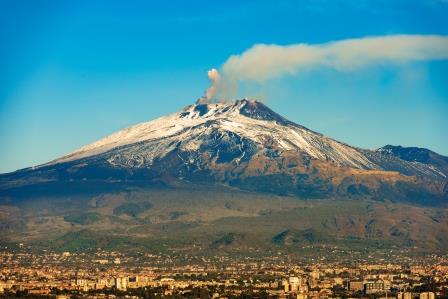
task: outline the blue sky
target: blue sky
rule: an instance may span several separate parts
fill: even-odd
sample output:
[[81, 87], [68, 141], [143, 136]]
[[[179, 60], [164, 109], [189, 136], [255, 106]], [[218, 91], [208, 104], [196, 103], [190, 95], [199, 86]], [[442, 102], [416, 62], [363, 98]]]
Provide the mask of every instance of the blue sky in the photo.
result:
[[[448, 35], [448, 0], [376, 0], [243, 1], [48, 1], [2, 0], [0, 8], [0, 172], [7, 172], [49, 161], [122, 128], [178, 110], [201, 96], [208, 85], [206, 71], [213, 67], [219, 68], [230, 55], [239, 54], [258, 43], [285, 45], [299, 43], [318, 44], [342, 39], [401, 34], [427, 34]], [[352, 72], [341, 72], [325, 68], [276, 78], [263, 82], [242, 82], [238, 96], [250, 96], [264, 100], [271, 108], [296, 122], [334, 138], [359, 147], [374, 148], [387, 144], [427, 147], [448, 156], [448, 60], [401, 63], [397, 65], [374, 65]]]

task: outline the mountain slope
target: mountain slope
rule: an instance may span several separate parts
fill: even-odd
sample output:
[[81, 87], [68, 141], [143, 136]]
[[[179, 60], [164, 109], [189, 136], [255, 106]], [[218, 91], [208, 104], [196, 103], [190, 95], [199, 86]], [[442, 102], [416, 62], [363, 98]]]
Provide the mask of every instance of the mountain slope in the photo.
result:
[[448, 209], [416, 206], [407, 204], [364, 200], [302, 200], [292, 197], [239, 191], [225, 188], [191, 186], [187, 188], [130, 188], [126, 190], [106, 193], [72, 194], [68, 196], [36, 196], [0, 204], [0, 244], [23, 243], [69, 251], [101, 248], [134, 252], [141, 249], [160, 250], [200, 251], [233, 249], [240, 253], [253, 252], [253, 248], [264, 250], [295, 250], [312, 245], [315, 251], [321, 246], [328, 249], [360, 249], [364, 252], [376, 251], [380, 248], [401, 250], [405, 248], [430, 252], [439, 251], [446, 253], [448, 246]]
[[377, 152], [381, 152], [382, 154], [387, 155], [394, 156], [402, 160], [417, 164], [420, 163], [433, 166], [433, 167], [446, 175], [448, 172], [448, 157], [445, 157], [425, 148], [395, 146], [391, 145], [387, 145], [377, 150]]
[[[373, 169], [377, 167], [369, 161], [356, 149], [328, 138], [303, 127], [288, 121], [259, 102], [246, 100], [242, 100], [229, 104], [220, 103], [214, 104], [201, 104], [189, 106], [177, 113], [125, 129], [84, 147], [69, 155], [56, 160], [51, 163], [58, 163], [82, 158], [106, 152], [112, 149], [134, 144], [145, 144], [146, 148], [142, 148], [141, 152], [146, 154], [141, 161], [133, 161], [132, 166], [141, 166], [151, 164], [153, 160], [164, 156], [178, 146], [185, 151], [194, 151], [200, 148], [201, 144], [214, 140], [219, 142], [218, 146], [232, 140], [234, 136], [241, 139], [236, 143], [250, 142], [249, 146], [269, 147], [284, 151], [293, 150], [303, 152], [316, 159], [322, 159], [333, 162], [335, 165], [365, 169]], [[129, 161], [134, 158], [129, 157]]]
[[289, 121], [259, 102], [244, 99], [229, 103], [199, 104], [188, 106], [179, 112], [125, 129], [84, 147], [72, 153], [44, 165], [0, 176], [0, 188], [4, 194], [10, 194], [22, 186], [32, 186], [44, 183], [101, 182], [106, 183], [106, 188], [122, 184], [126, 185], [137, 182], [141, 184], [175, 186], [192, 183], [230, 186], [251, 191], [316, 198], [341, 197], [367, 197], [377, 199], [400, 200], [430, 204], [444, 203], [447, 197], [445, 168], [437, 164], [414, 160], [408, 161], [383, 149], [374, 151], [359, 149], [334, 140]]
[[399, 248], [406, 247], [446, 251], [448, 187], [447, 182], [446, 158], [424, 149], [410, 149], [387, 146], [377, 150], [360, 149], [332, 139], [287, 120], [261, 103], [244, 99], [230, 103], [203, 104], [191, 105], [176, 113], [125, 129], [46, 164], [0, 175], [0, 242], [31, 242], [61, 249], [110, 248], [160, 248], [162, 243], [169, 247], [212, 250], [241, 249], [253, 247], [277, 250], [281, 247], [295, 249], [306, 246], [376, 248]]

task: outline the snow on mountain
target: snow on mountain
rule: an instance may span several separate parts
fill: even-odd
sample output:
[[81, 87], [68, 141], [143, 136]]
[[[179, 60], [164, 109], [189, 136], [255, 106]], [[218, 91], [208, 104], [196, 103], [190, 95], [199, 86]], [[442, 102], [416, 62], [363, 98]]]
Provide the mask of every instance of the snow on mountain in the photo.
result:
[[[229, 103], [198, 104], [188, 106], [181, 111], [147, 122], [139, 124], [117, 132], [50, 163], [52, 164], [71, 161], [104, 153], [131, 145], [142, 144], [142, 151], [133, 148], [133, 153], [125, 164], [132, 166], [141, 166], [150, 164], [153, 159], [162, 157], [178, 145], [185, 152], [198, 150], [201, 144], [211, 136], [212, 132], [232, 133], [253, 142], [261, 149], [267, 146], [272, 147], [280, 151], [296, 151], [307, 154], [312, 158], [332, 162], [338, 166], [362, 169], [376, 169], [380, 167], [372, 162], [358, 149], [324, 136], [287, 120], [274, 112], [260, 102], [245, 99]], [[114, 159], [112, 154], [108, 161], [113, 164]], [[123, 155], [125, 151], [120, 151]]]
[[260, 102], [244, 99], [229, 103], [194, 104], [170, 115], [124, 129], [84, 147], [70, 154], [43, 165], [0, 176], [0, 190], [12, 190], [11, 192], [31, 192], [20, 188], [28, 186], [44, 190], [78, 190], [98, 188], [104, 191], [135, 186], [182, 186], [187, 185], [231, 187], [256, 192], [298, 196], [304, 198], [365, 197], [431, 203], [435, 204], [448, 198], [447, 166], [445, 157], [422, 150], [394, 149], [365, 150], [336, 141], [288, 120], [271, 110]]

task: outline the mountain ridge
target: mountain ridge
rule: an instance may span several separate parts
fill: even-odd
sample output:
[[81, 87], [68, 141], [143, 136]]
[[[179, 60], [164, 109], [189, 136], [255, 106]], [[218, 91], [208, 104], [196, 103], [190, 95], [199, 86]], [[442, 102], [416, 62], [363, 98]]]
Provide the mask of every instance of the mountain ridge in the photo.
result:
[[144, 248], [159, 248], [162, 241], [174, 248], [197, 250], [197, 241], [204, 250], [245, 250], [251, 246], [273, 250], [314, 246], [394, 248], [407, 247], [446, 251], [446, 236], [448, 225], [448, 186], [443, 166], [444, 157], [423, 149], [413, 150], [388, 146], [375, 150], [360, 149], [332, 139], [286, 119], [259, 102], [244, 99], [230, 103], [195, 104], [169, 115], [119, 131], [60, 158], [39, 166], [0, 175], [0, 243], [27, 242], [69, 250], [103, 247], [114, 249], [128, 248], [130, 244]]
[[313, 197], [319, 196], [328, 197], [353, 195], [402, 199], [409, 195], [408, 190], [422, 197], [438, 198], [443, 203], [446, 198], [446, 180], [447, 174], [444, 162], [446, 158], [429, 151], [434, 159], [430, 160], [403, 159], [388, 146], [375, 150], [364, 150], [332, 139], [288, 120], [258, 101], [243, 99], [228, 103], [194, 104], [172, 114], [126, 128], [85, 146], [70, 154], [36, 167], [0, 176], [0, 188], [7, 189], [9, 185], [17, 186], [45, 182], [95, 180], [110, 182], [135, 181], [146, 181], [150, 185], [161, 181], [165, 184], [194, 183], [220, 184], [250, 190]]
[[[85, 156], [85, 152], [92, 151], [90, 155], [102, 153], [107, 150], [116, 147], [144, 141], [170, 137], [170, 135], [179, 134], [185, 129], [190, 129], [202, 125], [212, 125], [213, 123], [222, 122], [217, 125], [224, 130], [232, 132], [236, 131], [247, 138], [247, 135], [236, 127], [232, 127], [232, 124], [236, 123], [246, 129], [251, 125], [258, 124], [247, 120], [252, 119], [260, 121], [274, 122], [284, 126], [293, 126], [305, 131], [328, 139], [333, 140], [307, 128], [292, 122], [288, 120], [271, 110], [263, 104], [257, 101], [244, 99], [229, 103], [199, 104], [190, 105], [178, 112], [158, 118], [152, 121], [141, 123], [119, 131], [95, 142], [85, 146], [71, 154], [56, 160], [50, 163], [66, 161]], [[275, 129], [267, 123], [261, 129]], [[299, 144], [303, 147], [309, 144]], [[286, 143], [280, 146], [287, 147]], [[297, 143], [302, 140], [296, 140]], [[167, 132], [159, 132], [165, 130]], [[307, 152], [312, 155], [312, 152]]]
[[[173, 135], [182, 133], [181, 130], [191, 129], [202, 124], [200, 121], [177, 125], [175, 122], [181, 119], [204, 119], [206, 125], [210, 125], [215, 121], [229, 120], [225, 116], [226, 113], [231, 117], [235, 117], [235, 110], [239, 110], [237, 114], [258, 120], [267, 121], [273, 121], [284, 126], [293, 126], [321, 137], [324, 139], [333, 141], [340, 146], [346, 146], [352, 149], [366, 152], [391, 153], [386, 150], [387, 146], [374, 150], [369, 150], [351, 146], [343, 142], [337, 141], [290, 121], [271, 110], [267, 106], [257, 101], [244, 99], [238, 100], [230, 104], [221, 103], [211, 104], [196, 104], [187, 106], [180, 111], [167, 116], [163, 116], [152, 121], [141, 123], [119, 131], [97, 141], [82, 147], [80, 149], [49, 162], [31, 168], [37, 168], [62, 162], [75, 160], [86, 157], [104, 153], [109, 150], [136, 143], [157, 139], [169, 137]], [[349, 166], [358, 168], [375, 169], [381, 169], [371, 161], [362, 160], [365, 157], [357, 157], [362, 161], [349, 161], [348, 165], [340, 162], [344, 166]], [[298, 149], [307, 151], [307, 154], [315, 158], [330, 160], [325, 153], [316, 153], [306, 147], [309, 145], [301, 140], [294, 140]], [[280, 136], [280, 145], [284, 151], [289, 149], [287, 144], [282, 144], [282, 139]], [[160, 130], [168, 130], [168, 134], [160, 134]], [[423, 161], [413, 160], [413, 162], [425, 162]], [[233, 128], [226, 128], [231, 132]], [[445, 173], [438, 173], [444, 177]], [[401, 159], [402, 160], [412, 162], [411, 160]], [[220, 125], [225, 128], [225, 123]], [[391, 155], [397, 157], [396, 153]], [[436, 153], [426, 150], [436, 155]]]

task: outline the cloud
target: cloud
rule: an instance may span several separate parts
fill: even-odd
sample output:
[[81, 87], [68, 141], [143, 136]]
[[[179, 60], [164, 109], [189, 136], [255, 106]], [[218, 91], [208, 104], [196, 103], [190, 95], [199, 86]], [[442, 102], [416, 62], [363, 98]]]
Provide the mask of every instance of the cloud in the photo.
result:
[[[283, 46], [272, 44], [256, 44], [241, 54], [230, 56], [221, 68], [221, 76], [215, 69], [218, 80], [211, 79], [212, 85], [207, 91], [213, 94], [213, 97], [223, 98], [235, 95], [238, 82], [246, 80], [260, 82], [285, 75], [308, 71], [320, 68], [331, 68], [339, 71], [352, 72], [369, 66], [381, 64], [385, 65], [394, 64], [400, 64], [415, 61], [422, 61], [448, 59], [448, 36], [434, 35], [392, 35], [388, 36], [368, 37], [335, 41], [321, 44], [306, 44], [302, 43]], [[213, 98], [206, 95], [209, 100]]]

